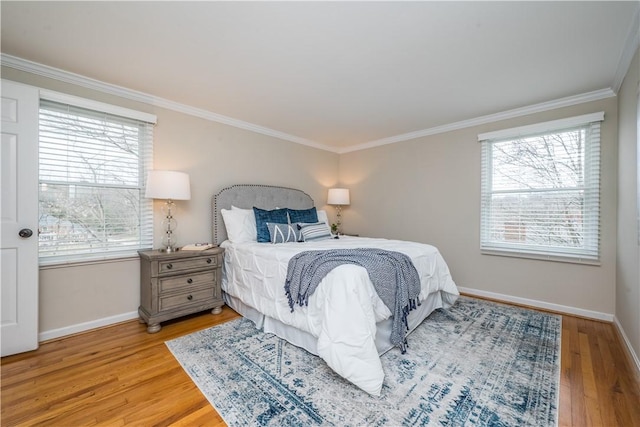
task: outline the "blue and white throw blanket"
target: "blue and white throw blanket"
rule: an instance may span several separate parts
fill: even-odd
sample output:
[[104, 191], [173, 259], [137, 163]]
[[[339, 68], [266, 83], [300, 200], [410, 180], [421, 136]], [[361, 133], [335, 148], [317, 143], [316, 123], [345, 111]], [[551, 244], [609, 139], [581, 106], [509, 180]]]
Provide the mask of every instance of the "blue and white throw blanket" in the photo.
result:
[[324, 277], [335, 268], [344, 264], [353, 264], [361, 266], [366, 269], [377, 294], [393, 315], [391, 336], [390, 342], [404, 353], [407, 345], [406, 335], [408, 331], [407, 315], [420, 304], [418, 299], [421, 287], [420, 279], [417, 271], [410, 258], [403, 253], [373, 248], [356, 248], [354, 249], [341, 249], [306, 251], [299, 253], [290, 259], [285, 284], [285, 290], [292, 313], [296, 303], [301, 306], [308, 306], [308, 300]]

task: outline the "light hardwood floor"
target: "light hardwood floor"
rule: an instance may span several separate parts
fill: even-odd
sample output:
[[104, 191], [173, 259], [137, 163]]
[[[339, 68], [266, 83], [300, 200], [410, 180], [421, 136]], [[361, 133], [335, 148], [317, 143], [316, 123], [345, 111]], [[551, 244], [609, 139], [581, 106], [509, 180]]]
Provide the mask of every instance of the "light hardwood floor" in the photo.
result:
[[[3, 427], [22, 425], [67, 426], [107, 425], [112, 426], [161, 426], [170, 425], [193, 426], [225, 426], [224, 422], [185, 373], [164, 344], [167, 340], [235, 318], [237, 314], [225, 306], [222, 314], [215, 316], [206, 312], [163, 324], [162, 330], [156, 334], [146, 334], [146, 326], [133, 321], [45, 343], [36, 351], [3, 358], [1, 366], [1, 423]], [[612, 325], [563, 315], [559, 426], [640, 426], [640, 389]]]

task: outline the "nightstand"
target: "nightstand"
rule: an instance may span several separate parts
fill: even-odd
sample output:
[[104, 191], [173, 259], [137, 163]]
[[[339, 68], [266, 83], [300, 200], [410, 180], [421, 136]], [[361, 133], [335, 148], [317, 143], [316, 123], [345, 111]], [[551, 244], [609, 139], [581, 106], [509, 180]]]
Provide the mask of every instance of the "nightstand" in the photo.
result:
[[148, 325], [147, 332], [156, 334], [161, 328], [160, 322], [213, 308], [212, 314], [219, 314], [224, 304], [222, 297], [221, 284], [221, 277], [224, 248], [213, 248], [205, 251], [180, 251], [169, 253], [156, 250], [150, 251], [139, 251], [140, 261], [140, 306], [138, 310], [141, 321]]

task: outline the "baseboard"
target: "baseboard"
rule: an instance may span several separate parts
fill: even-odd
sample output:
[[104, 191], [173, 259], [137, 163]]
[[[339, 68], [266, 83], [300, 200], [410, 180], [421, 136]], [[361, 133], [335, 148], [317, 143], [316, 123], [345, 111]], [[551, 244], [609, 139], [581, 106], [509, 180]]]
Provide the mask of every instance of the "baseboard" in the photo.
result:
[[[458, 286], [459, 291], [469, 295], [488, 298], [500, 301], [530, 306], [547, 310], [579, 316], [592, 319], [614, 322], [618, 331], [619, 331], [632, 358], [635, 363], [636, 369], [640, 370], [640, 363], [617, 319], [611, 314], [603, 313], [539, 301], [486, 291], [463, 287]], [[68, 326], [61, 328], [40, 332], [38, 336], [38, 341], [41, 342], [66, 336], [138, 318], [138, 313], [135, 311]]]
[[94, 329], [138, 318], [138, 314], [135, 310], [134, 312], [124, 313], [87, 322], [76, 324], [61, 328], [40, 332], [38, 336], [38, 341], [41, 342], [83, 332]]
[[506, 302], [524, 305], [551, 311], [578, 316], [586, 318], [604, 321], [613, 322], [614, 318], [613, 314], [604, 313], [556, 304], [549, 303], [542, 301], [534, 300], [486, 291], [463, 287], [457, 286], [460, 292], [474, 296], [483, 297]]
[[617, 317], [614, 317], [614, 322], [615, 328], [623, 344], [622, 348], [623, 347], [631, 365], [631, 367], [634, 371], [635, 375], [637, 381], [640, 381], [640, 360], [634, 350], [624, 330]]

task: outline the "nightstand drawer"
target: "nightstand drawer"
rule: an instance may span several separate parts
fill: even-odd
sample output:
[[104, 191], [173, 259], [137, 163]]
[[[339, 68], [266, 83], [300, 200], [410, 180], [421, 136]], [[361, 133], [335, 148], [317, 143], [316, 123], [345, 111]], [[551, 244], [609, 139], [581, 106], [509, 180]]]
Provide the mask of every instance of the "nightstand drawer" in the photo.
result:
[[166, 310], [178, 307], [183, 308], [192, 304], [197, 305], [212, 300], [214, 291], [211, 287], [207, 289], [202, 289], [195, 291], [182, 293], [164, 297], [160, 296], [160, 310]]
[[181, 289], [187, 286], [192, 286], [200, 284], [215, 284], [216, 275], [213, 270], [188, 275], [184, 275], [159, 279], [159, 288], [161, 294]]
[[213, 267], [217, 265], [217, 256], [213, 255], [189, 259], [160, 261], [158, 264], [159, 274], [163, 274], [187, 270], [191, 270], [200, 268]]

